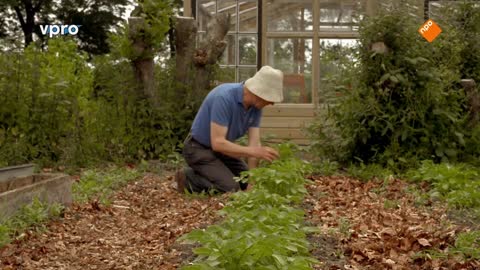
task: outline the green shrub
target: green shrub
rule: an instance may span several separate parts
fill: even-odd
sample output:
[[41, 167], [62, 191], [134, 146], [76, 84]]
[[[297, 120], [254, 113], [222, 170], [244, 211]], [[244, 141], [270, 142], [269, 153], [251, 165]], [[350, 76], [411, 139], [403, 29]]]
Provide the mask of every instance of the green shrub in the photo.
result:
[[[82, 119], [88, 112], [87, 98], [91, 89], [92, 77], [91, 69], [87, 66], [86, 55], [78, 52], [75, 42], [61, 39], [53, 39], [49, 41], [47, 52], [42, 52], [33, 45], [26, 49], [23, 54], [15, 53], [0, 54], [0, 62], [7, 67], [0, 72], [0, 131], [0, 159], [9, 164], [23, 163], [32, 160], [37, 160], [47, 162], [60, 160], [63, 154], [68, 155], [70, 159], [81, 158], [87, 149], [83, 148], [85, 135]], [[71, 150], [68, 154], [64, 153], [65, 149]]]
[[452, 250], [452, 253], [461, 255], [468, 259], [476, 260], [480, 260], [480, 231], [473, 231], [469, 232], [459, 233], [455, 242], [455, 246]]
[[[452, 25], [442, 25], [444, 32], [432, 43], [426, 42], [417, 32], [419, 21], [411, 17], [406, 10], [400, 8], [393, 11], [381, 12], [376, 16], [367, 18], [361, 22], [358, 50], [358, 55], [352, 55], [353, 64], [341, 66], [343, 77], [338, 79], [334, 91], [342, 93], [341, 97], [336, 98], [335, 104], [326, 104], [319, 112], [319, 116], [310, 129], [313, 140], [313, 149], [323, 158], [340, 161], [345, 164], [352, 162], [377, 163], [395, 170], [417, 166], [417, 160], [434, 158], [435, 161], [449, 161], [464, 160], [473, 155], [478, 156], [478, 153], [469, 152], [469, 148], [479, 148], [472, 129], [467, 127], [466, 96], [459, 83], [463, 75], [460, 68], [464, 60], [462, 53], [465, 47], [460, 31]], [[387, 51], [374, 50], [372, 46], [380, 43], [384, 44]]]

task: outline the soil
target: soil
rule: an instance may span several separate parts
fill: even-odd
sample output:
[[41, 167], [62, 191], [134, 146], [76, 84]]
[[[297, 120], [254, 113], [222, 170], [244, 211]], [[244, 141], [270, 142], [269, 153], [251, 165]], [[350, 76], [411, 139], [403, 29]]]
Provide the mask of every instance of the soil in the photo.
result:
[[[46, 232], [41, 233], [27, 232], [18, 240], [0, 249], [0, 269], [174, 269], [193, 260], [192, 246], [177, 243], [178, 237], [197, 228], [203, 228], [220, 221], [217, 211], [223, 208], [229, 195], [206, 197], [181, 195], [175, 191], [173, 177], [148, 174], [120, 190], [114, 195], [111, 205], [106, 206], [94, 201], [86, 204], [76, 204], [65, 211], [63, 218], [49, 223]], [[319, 227], [322, 233], [310, 235], [311, 253], [320, 262], [314, 269], [480, 269], [480, 262], [454, 257], [416, 256], [430, 249], [445, 251], [452, 245], [457, 234], [470, 228], [465, 224], [456, 223], [449, 219], [450, 214], [445, 207], [436, 204], [426, 207], [416, 207], [414, 194], [409, 193], [405, 182], [398, 180], [362, 182], [354, 179], [340, 176], [328, 177], [311, 177], [313, 184], [307, 186], [309, 192], [302, 205], [306, 214], [306, 225]]]
[[27, 232], [21, 241], [17, 241], [0, 249], [0, 269], [169, 269], [177, 269], [180, 264], [192, 258], [191, 246], [183, 245], [174, 242], [178, 237], [194, 229], [205, 227], [220, 220], [216, 213], [223, 206], [228, 196], [220, 196], [203, 198], [181, 195], [174, 189], [172, 176], [164, 177], [153, 175], [146, 176], [118, 191], [109, 206], [100, 205], [96, 202], [80, 205], [74, 205], [64, 213], [64, 219], [48, 223], [48, 231], [42, 234]]

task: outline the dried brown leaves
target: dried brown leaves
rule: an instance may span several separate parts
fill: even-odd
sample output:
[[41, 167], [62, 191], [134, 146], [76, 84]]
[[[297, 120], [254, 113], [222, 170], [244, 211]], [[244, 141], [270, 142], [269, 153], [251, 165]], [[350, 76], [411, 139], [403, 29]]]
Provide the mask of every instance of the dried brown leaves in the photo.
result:
[[[309, 186], [309, 194], [305, 203], [310, 221], [321, 227], [326, 235], [334, 235], [339, 238], [343, 244], [342, 249], [348, 257], [348, 265], [344, 265], [344, 269], [478, 269], [480, 262], [463, 262], [460, 258], [440, 259], [415, 259], [414, 255], [426, 249], [434, 249], [445, 250], [454, 243], [454, 238], [460, 229], [448, 221], [443, 208], [432, 208], [421, 210], [413, 206], [414, 199], [412, 195], [405, 192], [406, 184], [399, 180], [393, 178], [387, 186], [380, 181], [364, 183], [347, 177], [317, 177], [313, 185]], [[325, 266], [334, 269], [339, 269], [334, 264], [326, 262]]]
[[30, 236], [28, 240], [11, 244], [0, 251], [0, 268], [11, 269], [174, 269], [191, 255], [191, 247], [176, 244], [175, 240], [181, 235], [194, 229], [203, 227], [213, 223], [218, 219], [216, 212], [223, 207], [226, 196], [201, 199], [188, 198], [177, 193], [172, 186], [173, 181], [170, 176], [167, 181], [157, 176], [147, 175], [143, 179], [124, 188], [116, 194], [110, 206], [99, 205], [96, 201], [83, 205], [75, 205], [66, 212], [63, 220], [49, 224], [49, 232], [39, 235]]

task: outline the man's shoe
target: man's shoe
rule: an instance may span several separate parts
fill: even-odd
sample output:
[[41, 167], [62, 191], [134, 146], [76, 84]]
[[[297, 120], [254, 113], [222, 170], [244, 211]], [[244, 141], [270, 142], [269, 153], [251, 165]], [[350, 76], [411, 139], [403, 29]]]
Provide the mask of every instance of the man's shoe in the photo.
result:
[[176, 171], [175, 178], [177, 185], [177, 191], [181, 193], [184, 193], [186, 188], [186, 177], [185, 173], [183, 169], [180, 169]]

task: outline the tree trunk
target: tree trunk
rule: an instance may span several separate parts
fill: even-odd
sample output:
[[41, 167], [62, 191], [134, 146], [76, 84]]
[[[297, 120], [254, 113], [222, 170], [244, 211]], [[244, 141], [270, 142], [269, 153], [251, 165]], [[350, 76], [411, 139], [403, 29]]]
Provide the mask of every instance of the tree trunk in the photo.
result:
[[195, 50], [196, 37], [197, 27], [193, 18], [181, 17], [177, 17], [176, 22], [175, 31], [176, 35], [175, 39], [176, 51], [176, 70], [175, 74], [178, 85], [176, 92], [177, 100], [184, 100], [187, 93], [187, 89], [192, 88], [193, 84], [194, 71], [193, 66], [193, 62], [192, 60]]
[[[18, 19], [20, 23], [24, 36], [25, 47], [28, 47], [29, 44], [33, 42], [33, 36], [35, 25], [35, 14], [39, 11], [41, 7], [42, 1], [41, 1], [34, 7], [31, 0], [24, 0], [17, 5], [13, 7], [16, 13]], [[23, 9], [25, 12], [25, 18], [22, 12]]]
[[133, 43], [132, 47], [134, 55], [133, 59], [131, 59], [139, 89], [142, 92], [143, 96], [147, 98], [153, 106], [158, 106], [159, 102], [155, 90], [154, 70], [153, 51], [151, 44], [149, 44], [144, 40], [143, 35], [145, 23], [144, 19], [140, 17], [131, 17], [128, 19], [130, 32], [130, 39]]
[[194, 18], [180, 17], [176, 17], [176, 76], [177, 80], [180, 84], [177, 93], [179, 98], [185, 98], [186, 90], [191, 89], [194, 100], [204, 99], [205, 93], [211, 89], [214, 73], [214, 66], [219, 60], [227, 45], [225, 38], [229, 28], [229, 24], [230, 16], [226, 14], [218, 14], [211, 17], [207, 27], [206, 40], [195, 48], [197, 27]]

